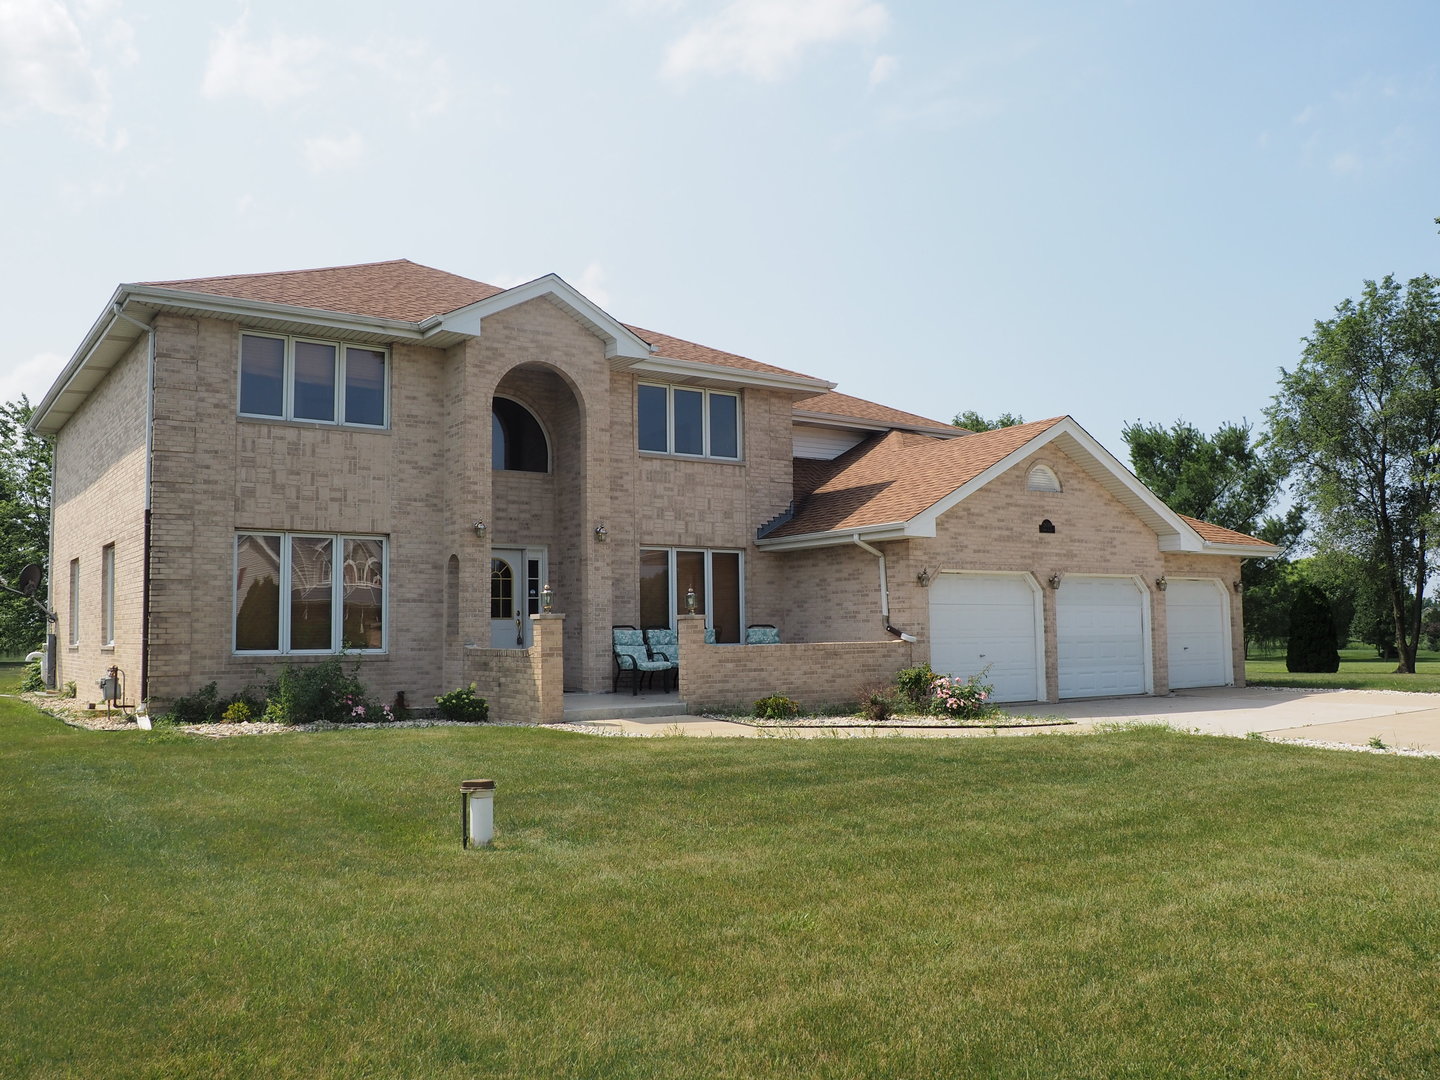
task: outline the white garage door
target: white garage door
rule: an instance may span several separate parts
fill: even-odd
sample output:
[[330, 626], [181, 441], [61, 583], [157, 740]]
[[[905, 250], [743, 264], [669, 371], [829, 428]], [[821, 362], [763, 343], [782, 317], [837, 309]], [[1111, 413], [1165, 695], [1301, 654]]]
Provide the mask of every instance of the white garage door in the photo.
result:
[[1227, 598], [1214, 581], [1170, 579], [1165, 595], [1169, 665], [1169, 684], [1172, 689], [1230, 684], [1229, 641], [1226, 624]]
[[1137, 694], [1146, 693], [1144, 630], [1144, 599], [1138, 585], [1131, 579], [1068, 575], [1063, 578], [1057, 594], [1057, 644], [1059, 675], [1059, 696], [1063, 698]]
[[1044, 698], [1043, 644], [1036, 613], [1037, 590], [1028, 577], [1021, 575], [993, 575], [939, 573], [930, 588], [931, 664], [937, 673], [950, 673], [964, 678], [989, 668], [985, 678], [994, 688], [993, 701], [1036, 701]]

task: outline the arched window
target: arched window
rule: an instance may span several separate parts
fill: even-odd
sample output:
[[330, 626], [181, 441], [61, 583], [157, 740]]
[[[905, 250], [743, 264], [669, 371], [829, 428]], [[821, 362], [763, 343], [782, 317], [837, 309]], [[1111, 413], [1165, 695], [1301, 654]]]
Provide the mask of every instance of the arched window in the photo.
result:
[[1027, 490], [1033, 491], [1058, 493], [1062, 491], [1060, 481], [1053, 469], [1046, 465], [1037, 465], [1028, 473], [1027, 484]]
[[495, 470], [541, 472], [549, 472], [549, 448], [544, 432], [535, 416], [524, 405], [507, 398], [495, 397], [492, 406], [492, 466]]

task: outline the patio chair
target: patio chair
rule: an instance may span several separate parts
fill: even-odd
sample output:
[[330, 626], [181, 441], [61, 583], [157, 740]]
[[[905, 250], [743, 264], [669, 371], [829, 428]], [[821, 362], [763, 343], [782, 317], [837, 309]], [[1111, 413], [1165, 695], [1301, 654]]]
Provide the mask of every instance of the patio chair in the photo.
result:
[[655, 672], [668, 672], [676, 666], [669, 660], [656, 660], [651, 658], [641, 631], [633, 626], [612, 626], [612, 649], [615, 666], [614, 676], [612, 680], [612, 692], [618, 692], [618, 683], [623, 675], [628, 674], [632, 684], [632, 696], [638, 694], [641, 679], [648, 675], [652, 687]]
[[749, 624], [746, 631], [746, 645], [773, 644], [781, 643], [778, 630], [773, 624]]

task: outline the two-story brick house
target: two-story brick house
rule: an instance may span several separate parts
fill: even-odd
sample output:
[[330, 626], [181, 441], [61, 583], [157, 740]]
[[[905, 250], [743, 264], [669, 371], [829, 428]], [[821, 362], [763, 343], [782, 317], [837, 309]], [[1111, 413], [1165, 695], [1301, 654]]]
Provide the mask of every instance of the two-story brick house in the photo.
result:
[[1001, 696], [1023, 701], [1091, 693], [1164, 691], [1178, 669], [1191, 684], [1234, 682], [1240, 673], [1239, 560], [1274, 552], [1267, 544], [1174, 515], [1068, 417], [980, 435], [834, 392], [830, 382], [621, 323], [554, 275], [505, 290], [402, 260], [350, 267], [120, 286], [35, 414], [33, 429], [56, 437], [50, 600], [59, 616], [55, 679], [89, 685], [112, 664], [126, 673], [128, 698], [170, 699], [215, 679], [226, 690], [264, 681], [278, 664], [350, 651], [379, 695], [405, 690], [415, 702], [469, 680], [476, 657], [532, 647], [546, 585], [564, 619], [559, 651], [566, 689], [609, 689], [611, 624], [674, 625], [690, 594], [721, 646], [742, 641], [746, 623], [774, 623], [787, 643], [916, 639], [903, 658], [998, 672]]

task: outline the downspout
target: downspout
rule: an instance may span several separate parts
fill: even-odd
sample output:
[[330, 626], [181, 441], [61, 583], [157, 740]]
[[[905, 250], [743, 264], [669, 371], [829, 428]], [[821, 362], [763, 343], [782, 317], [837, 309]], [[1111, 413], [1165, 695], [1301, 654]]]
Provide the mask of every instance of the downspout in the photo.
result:
[[148, 701], [148, 686], [151, 574], [151, 535], [153, 456], [153, 431], [155, 388], [155, 331], [152, 325], [138, 321], [124, 312], [119, 303], [112, 306], [113, 315], [142, 329], [147, 335], [147, 378], [145, 435], [142, 563], [142, 620], [140, 634], [140, 676], [139, 701]]
[[891, 625], [886, 564], [884, 553], [862, 540], [858, 533], [853, 533], [851, 539], [861, 549], [875, 556], [878, 560], [881, 612], [885, 630], [907, 642], [914, 643], [917, 639], [913, 636]]

